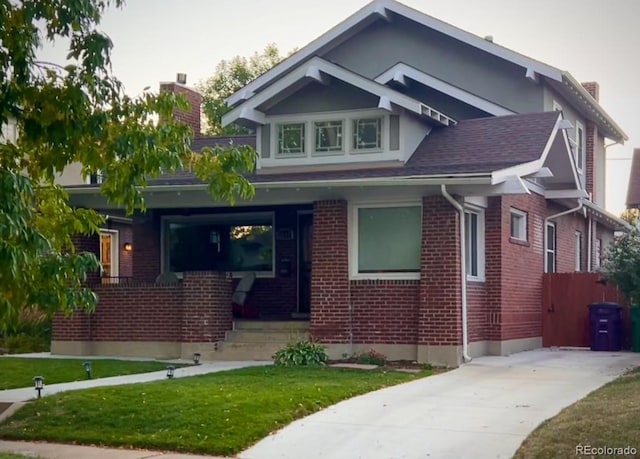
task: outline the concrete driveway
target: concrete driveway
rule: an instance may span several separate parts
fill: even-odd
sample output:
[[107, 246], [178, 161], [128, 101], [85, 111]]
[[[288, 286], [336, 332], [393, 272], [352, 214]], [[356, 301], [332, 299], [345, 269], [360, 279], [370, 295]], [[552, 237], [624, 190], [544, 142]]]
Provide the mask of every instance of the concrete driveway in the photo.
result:
[[243, 459], [300, 458], [346, 459], [453, 458], [510, 458], [530, 432], [543, 421], [634, 366], [640, 366], [640, 354], [540, 349], [502, 357], [482, 357], [453, 371], [357, 397], [295, 422], [275, 434], [264, 439], [238, 456]]

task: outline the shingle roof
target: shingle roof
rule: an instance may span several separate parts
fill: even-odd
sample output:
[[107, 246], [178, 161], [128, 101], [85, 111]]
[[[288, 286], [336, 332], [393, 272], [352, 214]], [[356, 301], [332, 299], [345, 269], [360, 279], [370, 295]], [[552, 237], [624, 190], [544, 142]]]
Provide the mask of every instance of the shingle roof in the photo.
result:
[[640, 208], [640, 148], [636, 148], [634, 151], [633, 156], [630, 175], [629, 179], [626, 203], [627, 207]]
[[228, 146], [229, 144], [240, 145], [249, 145], [255, 148], [256, 144], [256, 140], [255, 135], [233, 135], [229, 136], [221, 136], [201, 137], [193, 139], [191, 143], [191, 149], [194, 151], [201, 151], [203, 147], [224, 146]]
[[[539, 159], [542, 154], [559, 115], [555, 112], [538, 113], [503, 116], [461, 121], [457, 126], [435, 128], [421, 143], [409, 161], [402, 167], [377, 168], [323, 171], [256, 174], [249, 177], [252, 183], [362, 179], [418, 176], [490, 173], [494, 171]], [[164, 176], [150, 181], [148, 185], [180, 185], [201, 183], [191, 173], [181, 172], [176, 174]], [[255, 146], [255, 138], [246, 137], [233, 139], [237, 145], [243, 141]], [[219, 142], [219, 139], [210, 139], [206, 142]], [[196, 145], [192, 144], [194, 151]]]

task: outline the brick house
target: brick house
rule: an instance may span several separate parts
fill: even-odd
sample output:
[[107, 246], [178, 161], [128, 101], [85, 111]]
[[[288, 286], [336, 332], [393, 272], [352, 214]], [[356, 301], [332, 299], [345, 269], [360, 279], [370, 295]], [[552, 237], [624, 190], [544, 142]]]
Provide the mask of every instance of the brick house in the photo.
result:
[[[604, 248], [624, 222], [604, 211], [605, 138], [622, 143], [627, 137], [599, 104], [597, 83], [580, 84], [569, 74], [471, 34], [391, 0], [376, 0], [228, 98], [231, 110], [222, 121], [247, 126], [255, 134], [229, 138], [200, 138], [199, 96], [181, 84], [165, 84], [162, 90], [178, 90], [189, 95], [194, 111], [180, 115], [197, 133], [192, 148], [232, 142], [253, 145], [258, 153], [254, 199], [231, 207], [208, 196], [206, 186], [184, 172], [150, 181], [146, 194], [147, 211], [132, 218], [131, 282], [96, 286], [100, 301], [95, 315], [55, 320], [52, 352], [187, 357], [196, 350], [206, 358], [268, 357], [289, 336], [308, 335], [326, 345], [333, 358], [374, 349], [392, 358], [453, 365], [483, 354], [501, 355], [542, 346], [542, 273], [597, 270]], [[233, 319], [230, 297], [237, 280], [249, 271], [258, 275], [248, 301], [258, 320]], [[96, 185], [70, 188], [74, 204], [110, 211]], [[182, 280], [174, 285], [155, 282], [163, 272], [176, 273]], [[99, 243], [85, 240], [95, 252]]]

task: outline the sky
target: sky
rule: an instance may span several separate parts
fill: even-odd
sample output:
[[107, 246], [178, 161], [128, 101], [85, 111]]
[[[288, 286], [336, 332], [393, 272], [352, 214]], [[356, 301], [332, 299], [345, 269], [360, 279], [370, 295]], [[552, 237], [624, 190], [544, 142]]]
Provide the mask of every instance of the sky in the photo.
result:
[[[597, 81], [600, 85], [600, 103], [630, 137], [624, 146], [613, 146], [607, 149], [607, 209], [617, 215], [623, 210], [633, 148], [640, 145], [640, 28], [636, 25], [640, 12], [640, 0], [401, 0], [407, 5], [479, 36], [492, 35], [496, 43], [571, 73], [579, 81]], [[115, 42], [112, 56], [114, 73], [123, 82], [128, 93], [134, 96], [147, 87], [157, 90], [159, 81], [174, 81], [176, 72], [187, 73], [190, 86], [212, 75], [218, 62], [238, 55], [247, 56], [263, 49], [269, 43], [275, 43], [283, 53], [302, 47], [367, 4], [368, 0], [128, 0], [123, 9], [110, 9], [103, 18], [101, 28]], [[46, 46], [41, 58], [59, 63], [65, 54], [64, 46]]]

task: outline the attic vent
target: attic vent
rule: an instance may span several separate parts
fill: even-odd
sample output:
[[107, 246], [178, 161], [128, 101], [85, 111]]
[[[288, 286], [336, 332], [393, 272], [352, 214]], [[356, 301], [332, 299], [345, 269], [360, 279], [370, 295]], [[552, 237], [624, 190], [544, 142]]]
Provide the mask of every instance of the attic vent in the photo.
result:
[[185, 73], [177, 73], [176, 76], [176, 82], [180, 84], [186, 84], [187, 78], [187, 74]]
[[484, 37], [484, 41], [485, 40], [492, 43], [494, 42], [494, 37], [491, 35], [487, 35]]

